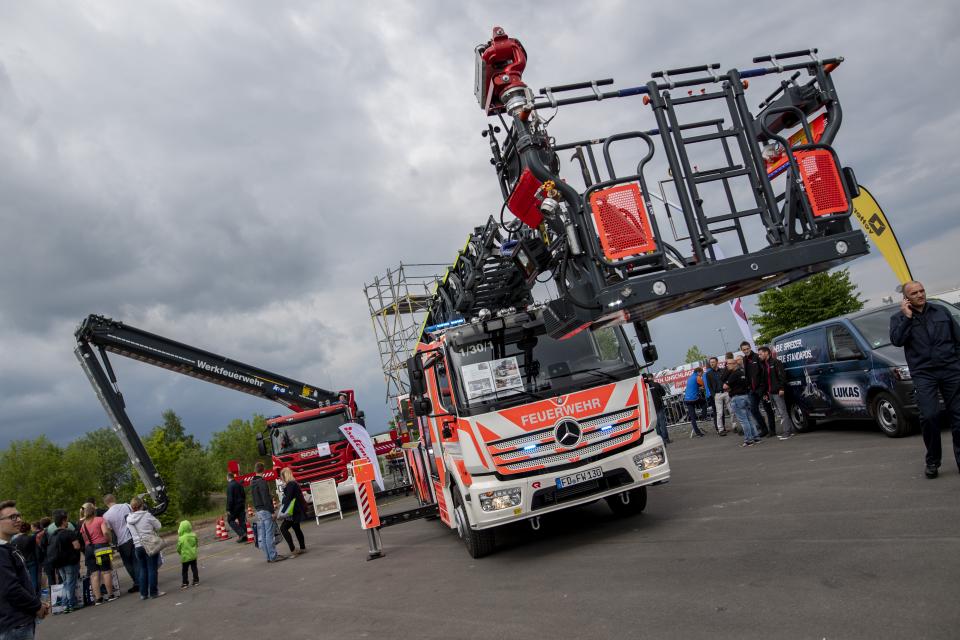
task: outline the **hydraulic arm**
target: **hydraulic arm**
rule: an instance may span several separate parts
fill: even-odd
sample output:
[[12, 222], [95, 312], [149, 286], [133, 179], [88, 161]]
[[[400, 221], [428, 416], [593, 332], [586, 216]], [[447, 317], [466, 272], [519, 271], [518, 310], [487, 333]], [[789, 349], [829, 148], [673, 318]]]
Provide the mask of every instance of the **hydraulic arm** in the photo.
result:
[[74, 333], [78, 342], [74, 352], [110, 419], [111, 426], [121, 441], [133, 465], [154, 503], [151, 511], [158, 515], [166, 510], [168, 501], [163, 481], [150, 458], [125, 409], [124, 399], [117, 385], [117, 379], [107, 355], [107, 351], [280, 403], [295, 411], [321, 407], [346, 400], [345, 395], [352, 396], [352, 392], [332, 392], [156, 335], [99, 315], [89, 315]]

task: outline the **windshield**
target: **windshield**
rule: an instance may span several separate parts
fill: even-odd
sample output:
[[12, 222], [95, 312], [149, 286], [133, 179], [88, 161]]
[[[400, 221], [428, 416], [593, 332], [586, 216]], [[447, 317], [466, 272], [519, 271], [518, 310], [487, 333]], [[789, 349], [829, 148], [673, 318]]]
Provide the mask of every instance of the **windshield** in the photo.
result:
[[897, 309], [882, 309], [851, 320], [868, 344], [874, 349], [890, 345], [890, 318]]
[[506, 332], [501, 351], [490, 336], [478, 336], [468, 342], [454, 342], [448, 350], [452, 364], [450, 376], [456, 389], [457, 403], [463, 413], [468, 415], [562, 394], [639, 375], [637, 366], [624, 334], [619, 328], [605, 328], [593, 332], [583, 331], [563, 341], [546, 336], [543, 324]]
[[[898, 311], [898, 307], [887, 307], [853, 319], [853, 323], [863, 336], [872, 349], [880, 348], [891, 344], [889, 335], [890, 331], [890, 317]], [[938, 306], [950, 312], [956, 321], [960, 321], [960, 308], [949, 303], [937, 300], [929, 300], [928, 304]]]
[[343, 439], [339, 427], [346, 423], [346, 414], [341, 411], [336, 413], [318, 417], [291, 425], [281, 425], [272, 432], [273, 450], [275, 455], [279, 455], [314, 448], [320, 443], [330, 442]]

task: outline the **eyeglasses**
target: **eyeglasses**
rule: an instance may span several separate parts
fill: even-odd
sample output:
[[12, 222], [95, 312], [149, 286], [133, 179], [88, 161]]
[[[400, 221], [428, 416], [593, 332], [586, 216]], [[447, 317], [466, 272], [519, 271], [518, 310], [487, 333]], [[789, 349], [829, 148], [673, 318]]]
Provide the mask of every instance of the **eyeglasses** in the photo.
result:
[[23, 519], [22, 518], [22, 514], [18, 513], [14, 513], [7, 516], [1, 517], [0, 516], [0, 521], [5, 520], [9, 520], [14, 521]]

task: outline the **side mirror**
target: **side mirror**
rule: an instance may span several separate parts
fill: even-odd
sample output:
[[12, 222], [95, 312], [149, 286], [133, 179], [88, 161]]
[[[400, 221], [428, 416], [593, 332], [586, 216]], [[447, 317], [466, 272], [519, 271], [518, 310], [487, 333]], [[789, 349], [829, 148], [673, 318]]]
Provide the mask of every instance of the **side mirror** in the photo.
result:
[[650, 364], [655, 363], [658, 359], [658, 352], [656, 346], [653, 344], [647, 344], [642, 347], [642, 355], [645, 363]]
[[361, 426], [365, 426], [365, 413], [362, 411], [358, 411], [357, 416], [357, 423], [361, 425]]
[[419, 355], [416, 355], [407, 360], [407, 367], [410, 391], [411, 397], [422, 396], [426, 392], [425, 375], [423, 365]]
[[257, 445], [258, 453], [262, 456], [266, 456], [267, 454], [266, 444], [264, 440], [263, 434], [259, 433], [256, 436]]
[[414, 399], [412, 404], [414, 412], [418, 417], [431, 415], [433, 410], [432, 404], [429, 398], [424, 396], [417, 397], [419, 398]]

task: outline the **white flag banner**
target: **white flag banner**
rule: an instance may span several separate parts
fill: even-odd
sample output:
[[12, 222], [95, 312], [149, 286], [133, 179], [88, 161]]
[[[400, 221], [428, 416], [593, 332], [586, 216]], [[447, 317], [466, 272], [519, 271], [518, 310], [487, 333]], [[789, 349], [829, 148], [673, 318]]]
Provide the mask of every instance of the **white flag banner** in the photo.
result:
[[366, 429], [361, 425], [354, 423], [348, 423], [340, 426], [340, 430], [344, 435], [359, 457], [367, 459], [373, 466], [375, 473], [375, 479], [381, 491], [385, 488], [381, 472], [374, 445], [370, 436]]
[[748, 318], [743, 307], [741, 298], [736, 298], [736, 299], [729, 301], [730, 307], [736, 319], [744, 339], [750, 343], [753, 347], [753, 338], [751, 329]]
[[[729, 301], [730, 308], [736, 320], [744, 339], [753, 346], [753, 337], [748, 318], [743, 307], [742, 298], [736, 298]], [[725, 257], [719, 245], [714, 245], [714, 253], [717, 258], [721, 260]]]

